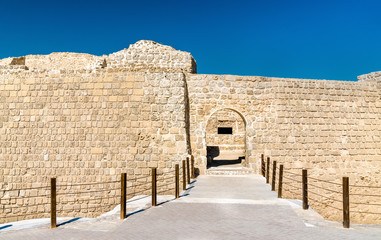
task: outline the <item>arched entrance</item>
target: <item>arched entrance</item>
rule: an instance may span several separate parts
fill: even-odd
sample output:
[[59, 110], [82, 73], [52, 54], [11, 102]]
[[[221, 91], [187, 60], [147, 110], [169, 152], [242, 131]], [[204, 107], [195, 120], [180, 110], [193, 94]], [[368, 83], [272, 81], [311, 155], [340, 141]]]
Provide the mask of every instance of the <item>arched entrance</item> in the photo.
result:
[[236, 110], [225, 108], [226, 109], [221, 109], [213, 113], [208, 120], [206, 127], [207, 164], [207, 168], [213, 167], [230, 166], [241, 166], [245, 165], [246, 147], [246, 122], [242, 115]]

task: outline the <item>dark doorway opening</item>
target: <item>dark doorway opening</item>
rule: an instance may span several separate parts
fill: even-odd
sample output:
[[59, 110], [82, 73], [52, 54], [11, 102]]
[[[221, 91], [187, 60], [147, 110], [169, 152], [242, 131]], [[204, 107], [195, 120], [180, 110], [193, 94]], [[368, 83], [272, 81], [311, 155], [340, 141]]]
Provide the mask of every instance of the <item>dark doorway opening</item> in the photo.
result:
[[215, 160], [213, 160], [219, 156], [220, 156], [220, 148], [217, 146], [207, 146], [207, 168], [213, 167], [217, 167], [227, 165], [231, 166], [235, 165], [239, 165], [242, 163], [242, 159], [246, 159], [245, 158], [244, 156], [238, 157], [238, 159], [231, 159]]

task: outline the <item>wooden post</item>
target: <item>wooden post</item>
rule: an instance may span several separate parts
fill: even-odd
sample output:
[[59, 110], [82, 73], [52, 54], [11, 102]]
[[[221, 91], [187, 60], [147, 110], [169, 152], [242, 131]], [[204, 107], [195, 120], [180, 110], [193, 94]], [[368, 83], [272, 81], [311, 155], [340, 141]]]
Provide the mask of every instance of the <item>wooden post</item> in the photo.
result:
[[273, 166], [272, 181], [272, 186], [271, 190], [274, 191], [275, 191], [276, 174], [276, 161], [273, 161]]
[[156, 172], [156, 168], [152, 168], [152, 206], [157, 206], [157, 183]]
[[176, 164], [175, 167], [175, 197], [178, 198], [179, 198], [179, 164]]
[[185, 164], [185, 160], [182, 161], [183, 175], [183, 190], [186, 190], [186, 171]]
[[56, 178], [51, 178], [51, 228], [56, 228]]
[[269, 171], [270, 161], [270, 157], [267, 157], [266, 173], [266, 183], [269, 183]]
[[278, 190], [278, 198], [282, 198], [282, 190], [283, 174], [283, 166], [282, 164], [280, 165], [279, 174]]
[[349, 199], [349, 178], [347, 177], [343, 177], [342, 182], [343, 186], [343, 227], [345, 228], [349, 228], [350, 226], [350, 218]]
[[194, 175], [194, 157], [195, 156], [191, 155], [191, 178], [194, 179], [195, 178]]
[[308, 209], [308, 186], [307, 175], [307, 171], [308, 170], [304, 169], [302, 171], [302, 183], [303, 199], [303, 209], [306, 210]]
[[187, 183], [190, 184], [190, 164], [189, 157], [186, 158], [187, 170]]
[[264, 154], [261, 154], [261, 172], [263, 177], [265, 177], [265, 167]]
[[121, 203], [120, 216], [121, 219], [125, 219], [126, 217], [126, 184], [127, 174], [125, 173], [121, 173], [121, 200], [120, 198]]

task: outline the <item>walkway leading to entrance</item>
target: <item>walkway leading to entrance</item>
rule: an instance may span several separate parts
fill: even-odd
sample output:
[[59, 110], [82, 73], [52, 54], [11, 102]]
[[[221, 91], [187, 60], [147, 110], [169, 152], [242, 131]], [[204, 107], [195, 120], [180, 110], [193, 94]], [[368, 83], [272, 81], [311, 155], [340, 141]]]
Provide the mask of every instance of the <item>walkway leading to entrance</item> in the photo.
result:
[[[294, 200], [278, 199], [275, 192], [270, 192], [270, 186], [266, 185], [263, 177], [256, 175], [247, 176], [199, 176], [183, 195], [180, 199], [175, 200], [171, 197], [161, 198], [168, 201], [156, 207], [146, 208], [131, 215], [124, 221], [118, 219], [119, 213], [115, 213], [96, 221], [74, 222], [66, 224], [55, 229], [50, 229], [46, 226], [30, 229], [0, 233], [0, 239], [133, 239], [269, 239], [273, 240], [302, 239], [357, 239], [380, 239], [381, 233], [381, 226], [357, 225], [352, 223], [350, 229], [344, 229], [341, 223], [330, 222], [326, 221], [319, 215], [312, 210], [302, 210], [300, 201]], [[131, 202], [129, 212], [133, 211]], [[149, 206], [149, 198], [145, 198], [148, 204]]]
[[206, 170], [205, 173], [207, 175], [245, 175], [254, 174], [254, 173], [253, 169], [252, 169], [245, 167], [241, 164], [241, 160], [213, 160], [212, 162]]

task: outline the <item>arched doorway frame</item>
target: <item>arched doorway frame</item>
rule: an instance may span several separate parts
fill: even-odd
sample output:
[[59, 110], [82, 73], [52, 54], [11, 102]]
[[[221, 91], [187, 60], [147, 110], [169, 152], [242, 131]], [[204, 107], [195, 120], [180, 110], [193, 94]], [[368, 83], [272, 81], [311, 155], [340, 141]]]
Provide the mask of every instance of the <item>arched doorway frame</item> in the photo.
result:
[[[204, 126], [203, 141], [203, 147], [206, 151], [207, 147], [207, 140], [206, 142], [207, 136], [207, 131], [206, 129], [210, 120], [213, 115], [222, 110], [229, 110], [234, 112], [238, 114], [242, 119], [244, 123], [245, 131], [245, 160], [243, 164], [244, 166], [248, 166], [248, 161], [249, 157], [248, 152], [249, 154], [248, 147], [248, 135], [247, 133], [248, 129], [248, 125], [247, 121], [245, 117], [242, 113], [243, 112], [236, 109], [237, 108], [229, 107], [222, 107], [224, 108], [219, 108], [212, 111], [211, 112], [207, 118]], [[207, 160], [203, 163], [205, 165], [205, 169], [207, 165]], [[204, 158], [206, 160], [206, 157], [205, 155]]]

